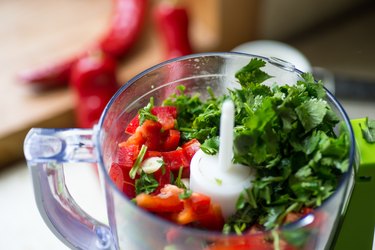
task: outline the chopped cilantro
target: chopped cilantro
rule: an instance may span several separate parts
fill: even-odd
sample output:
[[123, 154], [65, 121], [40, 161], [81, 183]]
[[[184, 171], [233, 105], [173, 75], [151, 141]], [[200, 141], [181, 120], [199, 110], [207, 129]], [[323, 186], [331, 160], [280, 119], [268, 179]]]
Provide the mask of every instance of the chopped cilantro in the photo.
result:
[[180, 188], [186, 189], [185, 185], [184, 184], [181, 179], [182, 175], [183, 167], [180, 167], [178, 173], [176, 180], [174, 182], [175, 185]]
[[[228, 94], [216, 98], [210, 88], [207, 100], [201, 101], [198, 95], [186, 95], [184, 86], [178, 87], [179, 93], [165, 100], [164, 104], [177, 107], [178, 113], [177, 122], [183, 141], [195, 138], [200, 141], [202, 150], [209, 154], [217, 154], [219, 146], [218, 136], [222, 102], [226, 99], [230, 99], [235, 103], [234, 150], [233, 162], [250, 166], [256, 168], [256, 177], [251, 188], [242, 192], [236, 204], [236, 212], [228, 218], [223, 228], [223, 233], [233, 233], [240, 234], [255, 224], [260, 224], [266, 229], [274, 229], [281, 225], [288, 212], [297, 212], [303, 207], [314, 207], [318, 206], [333, 193], [339, 181], [341, 174], [347, 170], [349, 166], [348, 160], [349, 138], [346, 131], [337, 131], [340, 127], [338, 118], [326, 100], [326, 93], [321, 82], [316, 82], [310, 73], [305, 73], [295, 85], [282, 85], [274, 84], [270, 87], [262, 83], [272, 77], [260, 69], [267, 63], [260, 59], [252, 59], [248, 64], [237, 72], [235, 75], [242, 88], [228, 90]], [[366, 127], [362, 128], [364, 136], [370, 140], [375, 140], [375, 121], [369, 120]], [[299, 240], [304, 235], [298, 235]], [[176, 186], [179, 181], [177, 177]]]
[[179, 194], [179, 198], [182, 199], [186, 199], [190, 198], [190, 197], [192, 194], [192, 190], [188, 189], [184, 189], [184, 192]]
[[135, 182], [135, 186], [136, 194], [144, 193], [149, 194], [155, 191], [156, 189], [159, 185], [158, 181], [154, 178], [153, 174], [148, 174], [142, 171], [140, 177]]
[[202, 145], [201, 145], [200, 149], [205, 153], [209, 155], [214, 155], [218, 153], [219, 147], [219, 136], [214, 136], [216, 137], [206, 139]]
[[139, 124], [141, 125], [147, 120], [152, 120], [157, 121], [157, 117], [151, 113], [151, 111], [154, 106], [154, 98], [152, 97], [151, 96], [150, 101], [144, 108], [140, 109], [138, 113], [139, 115]]

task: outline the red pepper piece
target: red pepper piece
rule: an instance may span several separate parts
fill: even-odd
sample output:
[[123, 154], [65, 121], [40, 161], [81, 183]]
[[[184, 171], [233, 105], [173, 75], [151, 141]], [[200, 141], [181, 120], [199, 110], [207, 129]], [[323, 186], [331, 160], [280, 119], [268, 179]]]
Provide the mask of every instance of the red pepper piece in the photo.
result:
[[166, 138], [164, 142], [162, 147], [163, 151], [170, 151], [174, 150], [178, 147], [180, 139], [180, 131], [172, 129], [169, 130], [165, 132], [167, 137]]
[[54, 64], [50, 64], [40, 67], [40, 68], [24, 70], [18, 74], [19, 79], [26, 83], [32, 83], [41, 89], [47, 89], [47, 88], [63, 86], [68, 84], [72, 67], [81, 56], [67, 59], [64, 61], [58, 62]]
[[200, 143], [197, 139], [193, 139], [189, 141], [182, 145], [182, 149], [183, 149], [186, 156], [190, 165], [191, 160], [196, 152], [200, 149]]
[[133, 165], [139, 153], [139, 149], [140, 150], [138, 145], [127, 145], [123, 146], [120, 146], [118, 149], [118, 154], [117, 152], [118, 158], [118, 163], [125, 167], [132, 168]]
[[156, 24], [162, 39], [164, 42], [166, 49], [166, 53], [165, 58], [170, 59], [181, 56], [191, 54], [192, 52], [191, 46], [189, 38], [189, 20], [187, 11], [184, 7], [175, 5], [169, 2], [163, 1], [157, 5], [154, 10], [154, 15]]
[[177, 149], [177, 150], [165, 152], [162, 152], [162, 156], [167, 168], [171, 168], [170, 169], [174, 176], [178, 176], [180, 169], [181, 168], [182, 168], [182, 172], [181, 177], [184, 178], [188, 178], [190, 175], [190, 163], [184, 153], [183, 149]]
[[214, 230], [218, 231], [222, 230], [222, 229], [224, 225], [224, 219], [222, 215], [221, 209], [219, 205], [211, 203], [208, 210], [207, 211], [200, 214], [197, 214], [197, 224], [201, 227], [210, 230]]
[[196, 214], [200, 215], [207, 212], [210, 208], [211, 202], [211, 198], [208, 196], [203, 194], [197, 193], [192, 193], [189, 199], [191, 200], [191, 205], [193, 210]]
[[77, 98], [76, 109], [76, 115], [78, 126], [88, 128], [93, 126], [97, 122], [107, 103], [117, 90], [118, 90], [119, 86], [116, 79], [116, 61], [108, 55], [99, 52], [82, 58], [73, 66], [71, 74], [71, 86]]
[[115, 184], [119, 190], [121, 190], [124, 194], [130, 198], [134, 198], [136, 194], [135, 189], [135, 180], [131, 179], [129, 175], [129, 172], [131, 168], [129, 168], [123, 165], [116, 163], [112, 163], [111, 167], [109, 171], [109, 175], [111, 179]]
[[[174, 128], [177, 115], [177, 108], [172, 106], [157, 106], [152, 108], [151, 113], [157, 117], [159, 123], [161, 123], [163, 130], [166, 130]], [[128, 134], [134, 134], [136, 130], [139, 125], [139, 115], [137, 114], [130, 122], [124, 131]]]
[[170, 169], [164, 166], [157, 171], [152, 174], [154, 174], [154, 178], [158, 181], [159, 184], [155, 191], [151, 194], [159, 194], [162, 188], [165, 187], [166, 184], [170, 184], [171, 177], [171, 173]]
[[157, 116], [157, 120], [161, 123], [163, 130], [168, 130], [174, 128], [176, 120], [177, 114], [177, 108], [172, 106], [158, 106], [152, 108], [151, 113]]
[[158, 151], [153, 151], [147, 150], [146, 155], [145, 153], [144, 159], [146, 159], [152, 157], [162, 157], [162, 152]]
[[184, 203], [180, 200], [179, 195], [182, 192], [176, 187], [171, 185], [167, 185], [160, 190], [160, 194], [156, 195], [152, 195], [143, 193], [137, 195], [135, 199], [137, 206], [145, 209], [151, 212], [162, 213], [167, 213], [180, 212], [184, 207]]
[[112, 163], [111, 167], [109, 171], [109, 175], [112, 181], [114, 182], [118, 189], [122, 191], [123, 190], [124, 180], [124, 175], [122, 169], [122, 168], [119, 164], [115, 163]]
[[131, 135], [135, 133], [137, 128], [139, 127], [139, 115], [137, 114], [130, 122], [127, 127], [126, 126], [125, 133], [126, 133]]
[[152, 120], [146, 120], [139, 129], [140, 132], [145, 141], [143, 145], [147, 146], [148, 150], [156, 150], [160, 149], [162, 138], [161, 129], [162, 127], [160, 123]]
[[167, 167], [168, 167], [173, 171], [179, 171], [180, 167], [187, 168], [191, 167], [190, 166], [190, 164], [184, 153], [183, 149], [177, 149], [177, 150], [165, 152], [162, 152], [162, 155], [165, 163]]
[[18, 74], [19, 79], [25, 83], [29, 83], [42, 89], [61, 86], [68, 85], [72, 68], [75, 63], [83, 57], [87, 56], [88, 52], [92, 50], [100, 50], [117, 58], [122, 56], [127, 53], [136, 40], [141, 30], [146, 10], [147, 10], [147, 0], [114, 0], [114, 10], [108, 31], [105, 35], [96, 42], [89, 46], [89, 50], [70, 58], [33, 69], [26, 70]]

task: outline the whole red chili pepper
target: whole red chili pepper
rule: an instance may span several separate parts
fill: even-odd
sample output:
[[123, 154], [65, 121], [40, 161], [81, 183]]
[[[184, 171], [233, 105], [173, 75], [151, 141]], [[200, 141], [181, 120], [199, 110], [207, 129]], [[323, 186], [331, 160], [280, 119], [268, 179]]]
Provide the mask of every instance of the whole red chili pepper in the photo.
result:
[[147, 0], [114, 0], [114, 13], [112, 19], [112, 23], [108, 32], [99, 42], [99, 47], [106, 53], [108, 53], [117, 58], [123, 56], [135, 42], [139, 34], [142, 27], [143, 22], [147, 7]]
[[115, 59], [109, 55], [100, 51], [90, 54], [79, 59], [73, 66], [71, 70], [71, 87], [76, 96], [76, 103], [75, 108], [77, 126], [83, 128], [91, 128], [98, 120], [106, 105], [110, 99], [115, 93], [119, 87], [116, 77], [116, 69], [117, 67]]
[[192, 53], [192, 50], [189, 38], [189, 20], [187, 10], [182, 6], [174, 4], [169, 1], [162, 1], [155, 7], [154, 11], [154, 15], [157, 27], [166, 47], [166, 52], [165, 59], [170, 59]]
[[[114, 0], [114, 12], [112, 16], [111, 23], [107, 33], [92, 46], [89, 47], [93, 50], [97, 50], [99, 49], [117, 58], [126, 54], [134, 43], [140, 32], [145, 14], [148, 0]], [[34, 69], [26, 70], [19, 74], [19, 78], [24, 82], [32, 84], [41, 88], [46, 88], [50, 87], [63, 86], [68, 84], [72, 67], [80, 58], [87, 55], [88, 51], [83, 52], [71, 58]]]

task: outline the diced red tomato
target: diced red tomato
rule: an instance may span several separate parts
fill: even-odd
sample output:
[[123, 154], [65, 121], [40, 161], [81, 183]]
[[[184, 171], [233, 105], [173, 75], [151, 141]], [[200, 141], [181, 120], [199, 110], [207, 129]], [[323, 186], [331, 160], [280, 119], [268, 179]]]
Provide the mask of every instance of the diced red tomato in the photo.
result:
[[184, 151], [188, 161], [190, 165], [191, 160], [194, 155], [200, 148], [200, 143], [197, 139], [193, 139], [189, 141], [182, 145], [182, 147]]
[[178, 147], [180, 139], [180, 131], [174, 129], [170, 129], [165, 132], [166, 136], [166, 138], [164, 142], [162, 147], [163, 149], [163, 151], [170, 151], [174, 150]]
[[157, 116], [158, 122], [160, 122], [162, 126], [163, 130], [167, 130], [172, 129], [176, 126], [175, 125], [177, 115], [177, 111], [176, 107], [170, 106], [157, 106], [159, 107], [154, 107], [151, 111], [151, 113]]

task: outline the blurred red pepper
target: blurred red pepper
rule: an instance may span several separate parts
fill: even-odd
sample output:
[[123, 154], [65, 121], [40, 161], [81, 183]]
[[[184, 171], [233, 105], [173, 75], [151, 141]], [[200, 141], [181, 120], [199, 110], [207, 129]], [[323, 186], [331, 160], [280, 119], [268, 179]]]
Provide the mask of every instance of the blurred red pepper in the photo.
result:
[[142, 27], [143, 22], [147, 8], [147, 0], [114, 0], [114, 13], [111, 22], [110, 28], [105, 36], [101, 39], [99, 43], [99, 47], [106, 53], [110, 54], [114, 57], [118, 58], [123, 56], [135, 42], [139, 34]]
[[88, 55], [79, 59], [73, 66], [71, 70], [71, 87], [76, 96], [76, 116], [77, 126], [83, 128], [91, 128], [98, 120], [107, 103], [117, 90], [118, 90], [119, 86], [116, 79], [116, 60], [109, 55], [99, 51]]
[[[92, 46], [89, 47], [93, 50], [101, 50], [105, 53], [107, 53], [116, 58], [123, 56], [129, 50], [136, 40], [140, 32], [146, 11], [147, 3], [148, 0], [114, 0], [114, 12], [112, 16], [111, 23], [107, 33]], [[19, 77], [24, 82], [29, 83], [40, 88], [45, 88], [68, 85], [72, 66], [82, 57], [86, 56], [88, 52], [86, 51], [65, 60], [49, 64], [35, 69], [31, 69], [20, 72]]]
[[181, 56], [191, 54], [192, 50], [189, 38], [189, 20], [187, 10], [185, 7], [175, 4], [170, 1], [162, 1], [154, 8], [154, 16], [156, 24], [162, 39], [166, 47], [166, 52], [165, 59], [170, 59]]

